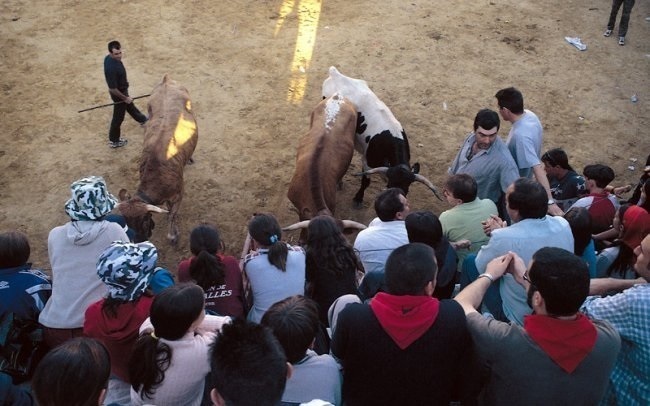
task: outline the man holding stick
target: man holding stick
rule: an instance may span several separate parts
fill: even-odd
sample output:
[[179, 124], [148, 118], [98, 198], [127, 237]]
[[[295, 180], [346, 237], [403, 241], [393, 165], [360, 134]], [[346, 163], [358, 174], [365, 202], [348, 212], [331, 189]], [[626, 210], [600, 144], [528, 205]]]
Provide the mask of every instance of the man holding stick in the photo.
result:
[[120, 128], [126, 112], [134, 119], [142, 125], [149, 119], [141, 113], [133, 103], [133, 99], [128, 94], [128, 84], [126, 70], [121, 60], [122, 56], [121, 44], [117, 41], [110, 41], [108, 45], [109, 54], [104, 58], [104, 73], [111, 97], [114, 102], [114, 110], [109, 132], [109, 145], [112, 149], [127, 145], [127, 140], [120, 138]]

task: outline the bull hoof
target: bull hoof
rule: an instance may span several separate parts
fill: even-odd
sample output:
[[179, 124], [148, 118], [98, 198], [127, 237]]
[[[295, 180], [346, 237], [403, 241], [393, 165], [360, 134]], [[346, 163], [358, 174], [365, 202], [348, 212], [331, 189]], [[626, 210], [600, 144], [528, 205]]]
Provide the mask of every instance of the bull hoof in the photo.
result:
[[353, 200], [353, 208], [358, 210], [363, 208], [363, 203], [364, 202], [360, 201]]
[[178, 244], [178, 241], [179, 239], [177, 235], [175, 236], [169, 235], [168, 233], [167, 237], [171, 245], [175, 245], [174, 246]]

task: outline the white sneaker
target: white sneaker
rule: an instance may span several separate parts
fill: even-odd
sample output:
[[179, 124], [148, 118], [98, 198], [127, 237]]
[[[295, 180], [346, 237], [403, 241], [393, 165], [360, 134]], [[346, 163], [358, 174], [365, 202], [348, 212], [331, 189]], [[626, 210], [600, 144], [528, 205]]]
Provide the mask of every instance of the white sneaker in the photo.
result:
[[604, 38], [605, 37], [610, 37], [612, 33], [612, 30], [608, 29], [603, 33]]
[[618, 44], [622, 46], [626, 45], [625, 44], [625, 37], [621, 37], [623, 36], [619, 37]]

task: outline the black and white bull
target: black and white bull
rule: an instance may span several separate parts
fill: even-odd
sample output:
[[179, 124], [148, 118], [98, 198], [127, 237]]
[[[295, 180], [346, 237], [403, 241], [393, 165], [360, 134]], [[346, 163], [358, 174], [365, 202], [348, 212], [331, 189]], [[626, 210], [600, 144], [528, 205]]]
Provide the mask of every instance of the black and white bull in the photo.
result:
[[408, 194], [410, 185], [416, 181], [425, 184], [440, 199], [434, 186], [428, 179], [419, 174], [419, 163], [410, 166], [410, 149], [406, 134], [402, 126], [389, 109], [372, 91], [365, 81], [348, 77], [340, 73], [333, 65], [329, 70], [329, 76], [323, 81], [322, 94], [325, 99], [338, 92], [354, 104], [358, 115], [356, 129], [355, 148], [362, 156], [363, 168], [361, 186], [354, 198], [355, 205], [360, 206], [363, 200], [365, 189], [370, 185], [370, 180], [367, 175], [378, 173], [384, 174], [388, 180], [387, 187], [397, 187], [403, 190], [404, 194]]

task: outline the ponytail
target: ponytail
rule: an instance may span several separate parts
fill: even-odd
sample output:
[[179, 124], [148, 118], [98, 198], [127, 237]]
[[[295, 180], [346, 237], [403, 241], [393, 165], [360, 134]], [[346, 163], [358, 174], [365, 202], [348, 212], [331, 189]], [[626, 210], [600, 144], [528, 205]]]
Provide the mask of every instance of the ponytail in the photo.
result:
[[155, 394], [155, 390], [163, 381], [165, 376], [165, 372], [170, 366], [172, 355], [172, 350], [168, 345], [160, 341], [153, 333], [145, 332], [138, 339], [134, 347], [128, 366], [128, 370], [132, 388], [139, 393], [143, 400], [146, 395], [149, 399]]
[[189, 269], [189, 273], [192, 279], [206, 292], [212, 286], [225, 284], [225, 266], [220, 257], [205, 250], [201, 250], [196, 257], [191, 260]]
[[288, 248], [287, 244], [281, 241], [276, 241], [269, 246], [268, 257], [269, 262], [276, 267], [282, 271], [286, 273], [286, 267], [288, 252]]

